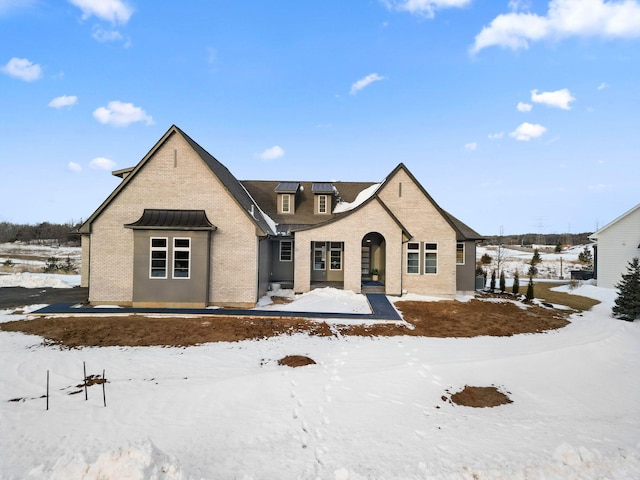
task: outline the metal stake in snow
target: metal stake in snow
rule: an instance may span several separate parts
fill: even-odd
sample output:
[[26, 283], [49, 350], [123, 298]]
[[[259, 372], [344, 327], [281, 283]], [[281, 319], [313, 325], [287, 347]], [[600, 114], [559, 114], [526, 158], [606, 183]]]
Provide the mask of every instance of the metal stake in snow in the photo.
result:
[[106, 399], [105, 386], [106, 382], [105, 371], [103, 368], [103, 373], [102, 377], [103, 381], [102, 383], [103, 397], [103, 402], [105, 408], [106, 406]]
[[46, 409], [48, 412], [49, 406], [49, 370], [47, 370], [46, 387]]
[[85, 402], [87, 400], [88, 400], [87, 381], [86, 369], [86, 365], [84, 361], [83, 362], [84, 380]]

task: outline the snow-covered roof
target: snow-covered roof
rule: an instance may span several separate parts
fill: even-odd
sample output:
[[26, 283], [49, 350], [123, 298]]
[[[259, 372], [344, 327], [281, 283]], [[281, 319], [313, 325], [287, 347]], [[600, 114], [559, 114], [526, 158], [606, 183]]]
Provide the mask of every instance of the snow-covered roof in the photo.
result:
[[338, 202], [334, 210], [334, 213], [343, 213], [355, 209], [374, 195], [380, 186], [382, 184], [378, 183], [370, 186], [359, 193], [356, 198], [353, 202]]

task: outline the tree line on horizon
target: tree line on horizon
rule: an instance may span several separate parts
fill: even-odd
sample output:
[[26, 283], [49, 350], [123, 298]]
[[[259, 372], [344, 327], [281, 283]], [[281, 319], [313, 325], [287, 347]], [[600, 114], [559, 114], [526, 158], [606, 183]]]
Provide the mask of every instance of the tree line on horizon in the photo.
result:
[[75, 222], [71, 221], [63, 224], [45, 222], [34, 224], [17, 224], [9, 222], [0, 222], [0, 243], [11, 243], [15, 242], [36, 243], [47, 243], [54, 242], [60, 244], [80, 244], [80, 236], [76, 233], [82, 222]]
[[521, 246], [544, 245], [581, 245], [593, 243], [589, 238], [592, 232], [585, 232], [581, 233], [566, 233], [558, 234], [554, 233], [550, 234], [531, 233], [511, 235], [496, 235], [486, 236], [483, 243], [487, 245], [517, 245]]

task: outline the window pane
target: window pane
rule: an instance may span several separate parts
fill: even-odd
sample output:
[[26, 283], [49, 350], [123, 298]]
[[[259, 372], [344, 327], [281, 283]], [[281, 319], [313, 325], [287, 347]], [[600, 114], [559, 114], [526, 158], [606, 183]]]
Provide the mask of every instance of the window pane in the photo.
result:
[[327, 209], [327, 199], [326, 195], [319, 195], [318, 198], [318, 209], [319, 213], [326, 213]]
[[408, 243], [408, 247], [407, 245], [408, 250], [419, 250], [419, 243], [415, 242]]
[[342, 251], [340, 250], [331, 250], [330, 255], [330, 269], [333, 270], [341, 270], [342, 256]]
[[427, 250], [437, 250], [437, 244], [435, 243], [425, 243], [424, 247], [426, 251]]
[[456, 263], [459, 264], [464, 264], [464, 244], [462, 243], [457, 243], [456, 248]]
[[314, 253], [314, 269], [317, 270], [325, 270], [325, 259], [324, 252], [321, 250], [315, 250]]
[[281, 241], [280, 244], [280, 261], [291, 261], [292, 259], [292, 241]]
[[155, 277], [164, 278], [166, 277], [166, 271], [164, 268], [160, 269], [153, 268], [151, 271], [151, 277]]
[[174, 246], [177, 248], [189, 248], [190, 246], [190, 239], [174, 239]]
[[425, 254], [425, 273], [432, 274], [438, 273], [437, 272], [437, 253], [433, 253], [429, 252]]
[[162, 248], [166, 248], [167, 246], [167, 239], [165, 238], [152, 238], [151, 242], [152, 247]]
[[417, 253], [413, 253], [409, 252], [407, 256], [407, 273], [418, 274], [419, 272], [419, 254]]

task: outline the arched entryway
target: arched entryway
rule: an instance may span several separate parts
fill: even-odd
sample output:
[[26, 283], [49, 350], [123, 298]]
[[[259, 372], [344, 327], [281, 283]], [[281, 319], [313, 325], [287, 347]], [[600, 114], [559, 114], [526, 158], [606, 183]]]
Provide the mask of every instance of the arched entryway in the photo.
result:
[[386, 254], [386, 244], [385, 239], [379, 232], [371, 232], [363, 237], [361, 245], [361, 277], [362, 291], [366, 293], [385, 293]]

